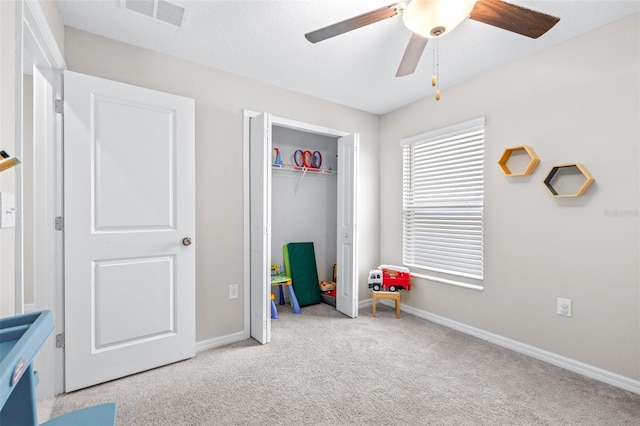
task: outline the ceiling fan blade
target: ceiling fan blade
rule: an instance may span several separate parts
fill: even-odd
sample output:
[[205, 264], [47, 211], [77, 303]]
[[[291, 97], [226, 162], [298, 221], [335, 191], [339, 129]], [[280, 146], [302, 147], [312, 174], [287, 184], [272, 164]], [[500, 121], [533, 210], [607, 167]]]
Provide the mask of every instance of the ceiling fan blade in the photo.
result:
[[402, 13], [407, 3], [400, 2], [389, 5], [354, 17], [305, 34], [306, 39], [312, 43], [316, 43], [356, 29], [390, 18]]
[[476, 4], [469, 17], [471, 19], [526, 36], [532, 38], [538, 38], [552, 28], [560, 19], [556, 17], [516, 5], [511, 4], [500, 0], [479, 0]]
[[423, 53], [428, 42], [428, 39], [421, 36], [413, 32], [412, 35], [407, 46], [396, 74], [396, 77], [400, 77], [412, 74], [414, 73]]

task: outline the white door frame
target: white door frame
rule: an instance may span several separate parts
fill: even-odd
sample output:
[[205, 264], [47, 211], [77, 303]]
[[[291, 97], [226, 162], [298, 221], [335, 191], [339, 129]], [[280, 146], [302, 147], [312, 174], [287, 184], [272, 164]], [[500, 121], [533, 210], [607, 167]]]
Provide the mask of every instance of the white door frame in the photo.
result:
[[[244, 294], [243, 303], [244, 301], [244, 337], [249, 339], [250, 335], [251, 308], [250, 303], [250, 209], [249, 211], [250, 200], [249, 159], [249, 149], [250, 119], [260, 114], [260, 112], [248, 110], [243, 110], [243, 200], [244, 206], [243, 210], [244, 234], [244, 280], [243, 284]], [[349, 135], [350, 132], [328, 128], [290, 119], [275, 116], [271, 116], [272, 125], [276, 126], [333, 137], [343, 137]], [[357, 199], [353, 202], [357, 203]], [[357, 297], [357, 293], [353, 297]]]
[[[16, 151], [21, 155], [23, 148], [22, 132], [23, 114], [23, 88], [22, 77], [26, 70], [24, 58], [29, 58], [38, 71], [34, 76], [34, 125], [33, 133], [34, 191], [34, 238], [33, 245], [34, 267], [34, 297], [33, 310], [51, 310], [54, 317], [55, 329], [48, 341], [41, 349], [35, 361], [39, 372], [38, 400], [52, 398], [63, 391], [63, 352], [53, 346], [54, 335], [63, 332], [62, 279], [62, 233], [54, 229], [54, 217], [62, 215], [62, 182], [61, 177], [62, 117], [54, 111], [54, 100], [62, 96], [62, 72], [67, 66], [38, 0], [17, 1], [16, 28]], [[17, 240], [16, 249], [16, 314], [24, 311], [23, 255], [24, 245], [22, 230], [22, 220], [18, 220], [20, 230], [16, 229]], [[22, 185], [22, 177], [19, 173], [16, 198], [20, 218], [22, 214], [22, 200], [24, 196]]]

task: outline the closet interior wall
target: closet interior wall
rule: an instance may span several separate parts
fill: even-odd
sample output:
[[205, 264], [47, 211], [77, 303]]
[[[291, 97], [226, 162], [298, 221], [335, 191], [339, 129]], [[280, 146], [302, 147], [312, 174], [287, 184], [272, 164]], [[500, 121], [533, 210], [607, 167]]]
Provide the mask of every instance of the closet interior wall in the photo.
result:
[[[304, 172], [291, 167], [280, 168], [272, 168], [272, 204], [271, 263], [284, 266], [283, 247], [290, 242], [313, 242], [315, 253], [319, 280], [332, 280], [333, 266], [336, 261], [337, 235], [337, 175], [333, 173]], [[309, 151], [319, 151], [322, 156], [321, 169], [337, 172], [337, 138], [280, 127], [273, 126], [272, 135], [273, 147], [279, 149], [282, 163], [295, 165], [294, 154], [296, 150]], [[275, 148], [272, 160], [276, 161]]]

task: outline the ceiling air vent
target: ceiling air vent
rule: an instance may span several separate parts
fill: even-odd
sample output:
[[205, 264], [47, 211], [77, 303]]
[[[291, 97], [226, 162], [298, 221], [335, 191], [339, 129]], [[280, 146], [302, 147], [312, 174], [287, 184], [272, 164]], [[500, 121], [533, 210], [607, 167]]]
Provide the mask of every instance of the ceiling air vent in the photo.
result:
[[179, 5], [178, 3], [165, 0], [121, 0], [121, 6], [127, 9], [140, 13], [144, 15], [173, 25], [179, 27], [181, 27], [185, 14], [185, 8]]

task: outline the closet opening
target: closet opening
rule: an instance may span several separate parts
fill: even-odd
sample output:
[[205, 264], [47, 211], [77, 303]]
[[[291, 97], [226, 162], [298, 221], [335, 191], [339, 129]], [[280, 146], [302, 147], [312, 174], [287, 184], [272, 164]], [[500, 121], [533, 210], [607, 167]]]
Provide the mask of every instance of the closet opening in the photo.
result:
[[[334, 272], [337, 253], [337, 175], [339, 171], [337, 167], [337, 137], [315, 134], [273, 125], [272, 138], [272, 189], [271, 264], [275, 265], [283, 274], [291, 275], [292, 264], [287, 269], [285, 259], [285, 253], [288, 244], [293, 244], [297, 249], [315, 253], [315, 264], [318, 282], [326, 282], [335, 283]], [[335, 293], [324, 293], [317, 289], [306, 288], [296, 283], [298, 291], [294, 292], [301, 305], [318, 301], [335, 305]], [[280, 309], [278, 285], [271, 288], [276, 298], [276, 309]], [[281, 309], [291, 309], [290, 292], [285, 289], [284, 294], [288, 304]], [[304, 265], [308, 270], [314, 265]], [[309, 275], [315, 275], [310, 270]]]
[[[358, 304], [357, 285], [356, 191], [358, 135], [282, 118], [245, 111], [245, 203], [249, 206], [245, 213], [245, 333], [264, 344], [271, 340], [271, 322], [273, 309], [294, 310], [291, 302], [293, 293], [301, 308], [296, 311], [303, 315], [306, 306], [322, 303], [331, 305], [349, 317], [356, 317]], [[289, 291], [289, 286], [272, 285], [271, 272], [272, 268], [292, 278], [294, 293]], [[303, 247], [303, 271], [317, 277], [315, 285], [312, 277], [302, 289], [303, 280], [296, 278], [296, 265], [300, 264], [299, 249]], [[324, 293], [318, 284], [323, 281], [334, 282], [337, 287], [335, 293]], [[287, 303], [280, 306], [280, 287]]]

